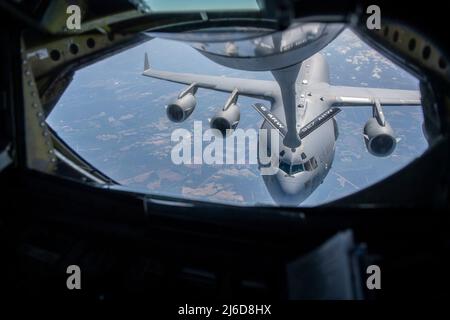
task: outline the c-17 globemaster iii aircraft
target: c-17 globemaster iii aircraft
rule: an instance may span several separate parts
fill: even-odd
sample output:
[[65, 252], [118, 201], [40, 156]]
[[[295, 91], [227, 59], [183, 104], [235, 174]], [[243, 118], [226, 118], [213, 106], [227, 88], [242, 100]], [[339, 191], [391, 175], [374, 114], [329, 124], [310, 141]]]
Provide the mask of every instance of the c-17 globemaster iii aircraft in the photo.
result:
[[[340, 111], [340, 107], [372, 106], [374, 116], [368, 120], [363, 129], [363, 136], [368, 151], [373, 155], [381, 157], [391, 155], [397, 143], [393, 130], [383, 116], [382, 105], [421, 105], [420, 93], [416, 91], [360, 87], [332, 86], [329, 82], [329, 72], [326, 60], [318, 51], [335, 38], [343, 30], [340, 25], [309, 23], [291, 28], [277, 36], [272, 35], [251, 40], [237, 41], [237, 44], [228, 42], [223, 45], [224, 50], [220, 55], [214, 42], [215, 52], [206, 51], [211, 45], [195, 43], [194, 47], [211, 60], [227, 66], [245, 70], [270, 70], [276, 81], [257, 80], [161, 71], [151, 68], [146, 54], [143, 76], [151, 77], [189, 85], [166, 109], [168, 118], [175, 122], [182, 122], [190, 116], [196, 105], [195, 94], [198, 88], [203, 88], [231, 93], [230, 97], [223, 107], [210, 121], [211, 128], [218, 129], [225, 135], [225, 130], [237, 128], [240, 117], [239, 108], [236, 103], [239, 95], [266, 100], [270, 107], [258, 102], [252, 105], [264, 119], [261, 129], [278, 129], [280, 139], [279, 148], [279, 169], [274, 175], [263, 175], [263, 179], [273, 200], [280, 205], [296, 206], [305, 200], [322, 182], [331, 168], [335, 151], [335, 143], [338, 136], [338, 128], [334, 116]], [[254, 56], [240, 56], [239, 49], [248, 44], [253, 47]], [[270, 137], [265, 146], [259, 144], [258, 148], [265, 148], [270, 155]]]

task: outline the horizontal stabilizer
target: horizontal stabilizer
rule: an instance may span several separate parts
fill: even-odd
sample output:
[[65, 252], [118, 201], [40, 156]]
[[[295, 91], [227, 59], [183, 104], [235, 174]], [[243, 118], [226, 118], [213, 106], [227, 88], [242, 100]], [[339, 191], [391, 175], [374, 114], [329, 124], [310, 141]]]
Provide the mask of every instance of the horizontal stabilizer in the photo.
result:
[[331, 108], [322, 113], [300, 129], [299, 135], [301, 139], [302, 139], [318, 128], [336, 115], [342, 110], [338, 108]]
[[279, 131], [280, 135], [284, 138], [287, 133], [287, 130], [285, 125], [271, 112], [269, 108], [265, 107], [262, 103], [256, 103], [252, 105], [255, 109], [271, 126]]
[[[319, 115], [307, 124], [302, 128], [300, 129], [299, 134], [300, 139], [302, 139], [318, 128], [339, 113], [342, 109], [334, 107], [327, 110]], [[279, 131], [280, 135], [284, 138], [287, 132], [286, 126], [271, 112], [269, 108], [260, 103], [256, 103], [252, 105], [255, 109], [271, 126]]]

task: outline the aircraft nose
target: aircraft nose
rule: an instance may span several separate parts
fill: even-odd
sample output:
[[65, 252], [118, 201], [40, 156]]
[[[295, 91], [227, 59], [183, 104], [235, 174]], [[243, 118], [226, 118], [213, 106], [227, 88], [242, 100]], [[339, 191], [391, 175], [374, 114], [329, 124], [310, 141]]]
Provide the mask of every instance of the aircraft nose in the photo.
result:
[[284, 174], [281, 174], [278, 178], [280, 186], [283, 192], [286, 194], [292, 195], [297, 194], [302, 190], [304, 184], [303, 180], [299, 177], [288, 176]]
[[282, 206], [297, 206], [306, 199], [308, 195], [304, 187], [305, 177], [298, 173], [295, 177], [293, 176], [286, 176], [286, 174], [282, 174], [281, 175], [279, 171], [276, 175], [264, 175], [263, 179], [271, 196], [275, 203]]

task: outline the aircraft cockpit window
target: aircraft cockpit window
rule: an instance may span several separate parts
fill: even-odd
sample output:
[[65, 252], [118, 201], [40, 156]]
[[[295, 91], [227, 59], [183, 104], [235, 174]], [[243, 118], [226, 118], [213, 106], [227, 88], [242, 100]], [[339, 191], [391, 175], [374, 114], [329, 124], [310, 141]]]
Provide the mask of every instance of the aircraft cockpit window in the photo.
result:
[[293, 164], [291, 167], [291, 173], [292, 175], [300, 172], [305, 171], [303, 164]]
[[305, 162], [304, 165], [306, 170], [308, 171], [312, 171], [318, 167], [317, 161], [316, 161], [315, 157], [312, 157], [312, 158]]
[[290, 174], [291, 165], [288, 163], [282, 160], [281, 160], [279, 164], [279, 169], [288, 174]]
[[302, 163], [298, 164], [292, 164], [292, 165], [284, 161], [280, 161], [279, 168], [281, 170], [289, 175], [293, 175], [300, 172], [305, 171], [304, 165]]

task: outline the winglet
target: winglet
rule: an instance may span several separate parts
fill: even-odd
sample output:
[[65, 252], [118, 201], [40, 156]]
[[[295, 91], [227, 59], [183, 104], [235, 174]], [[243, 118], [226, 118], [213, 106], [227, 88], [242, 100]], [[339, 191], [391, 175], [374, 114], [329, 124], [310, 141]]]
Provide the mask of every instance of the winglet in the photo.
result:
[[144, 66], [144, 71], [150, 68], [149, 64], [148, 57], [147, 53], [145, 53]]

